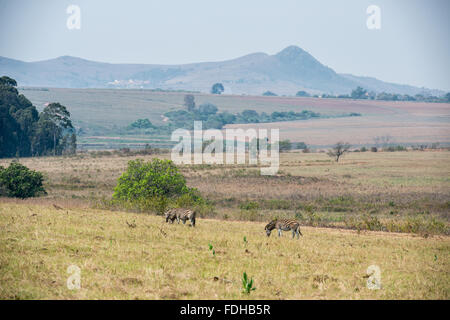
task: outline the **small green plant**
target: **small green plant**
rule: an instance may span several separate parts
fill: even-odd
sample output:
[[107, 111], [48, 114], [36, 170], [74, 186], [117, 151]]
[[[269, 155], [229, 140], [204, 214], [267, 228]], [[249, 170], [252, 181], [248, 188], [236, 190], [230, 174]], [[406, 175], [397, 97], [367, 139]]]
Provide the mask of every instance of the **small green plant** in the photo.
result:
[[246, 236], [244, 236], [243, 240], [245, 245], [249, 244], [248, 243]]
[[208, 245], [209, 249], [212, 253], [215, 258], [215, 251], [212, 244], [210, 242]]
[[253, 285], [253, 279], [251, 278], [249, 279], [245, 271], [243, 274], [242, 281], [243, 289], [244, 293], [249, 294], [251, 293], [249, 292], [256, 290], [255, 286], [254, 288]]

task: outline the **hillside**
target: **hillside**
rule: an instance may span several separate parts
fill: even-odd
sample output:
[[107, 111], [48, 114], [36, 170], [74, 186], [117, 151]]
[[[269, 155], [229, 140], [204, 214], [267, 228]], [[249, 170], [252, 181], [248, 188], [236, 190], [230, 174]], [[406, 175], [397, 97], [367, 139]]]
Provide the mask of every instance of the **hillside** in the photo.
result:
[[96, 62], [69, 56], [65, 56], [50, 60], [34, 62], [26, 62], [0, 57], [0, 75], [7, 75], [15, 79], [22, 86], [29, 86], [67, 88], [154, 88], [208, 92], [214, 82], [220, 82], [225, 85], [225, 93], [261, 95], [266, 89], [281, 95], [293, 95], [300, 90], [305, 90], [312, 93], [326, 92], [335, 94], [342, 93], [347, 94], [358, 85], [362, 86], [369, 90], [392, 92], [412, 95], [423, 92], [440, 95], [442, 91], [388, 83], [377, 79], [337, 73], [332, 69], [324, 65], [307, 52], [296, 46], [290, 46], [274, 55], [270, 55], [263, 53], [255, 53], [227, 61], [198, 63], [178, 65], [130, 64], [115, 64]]

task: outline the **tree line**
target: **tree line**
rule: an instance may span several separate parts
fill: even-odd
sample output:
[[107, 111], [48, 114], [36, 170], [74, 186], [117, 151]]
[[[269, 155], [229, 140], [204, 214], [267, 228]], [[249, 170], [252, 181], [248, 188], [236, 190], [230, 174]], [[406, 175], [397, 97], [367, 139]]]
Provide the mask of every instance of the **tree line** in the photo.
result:
[[421, 94], [417, 94], [413, 96], [406, 94], [391, 93], [381, 92], [377, 93], [373, 91], [368, 91], [362, 87], [359, 86], [353, 90], [352, 90], [351, 94], [347, 94], [335, 95], [323, 93], [322, 95], [311, 95], [305, 91], [298, 91], [296, 96], [301, 97], [330, 98], [355, 99], [381, 100], [386, 101], [407, 101], [430, 102], [437, 102], [446, 103], [450, 102], [450, 91], [444, 95], [439, 97], [431, 95]]
[[52, 155], [58, 155], [76, 152], [76, 133], [70, 118], [70, 114], [66, 107], [58, 103], [50, 103], [40, 113], [36, 108], [23, 94], [18, 93], [16, 80], [6, 76], [0, 77], [0, 157], [18, 157]]

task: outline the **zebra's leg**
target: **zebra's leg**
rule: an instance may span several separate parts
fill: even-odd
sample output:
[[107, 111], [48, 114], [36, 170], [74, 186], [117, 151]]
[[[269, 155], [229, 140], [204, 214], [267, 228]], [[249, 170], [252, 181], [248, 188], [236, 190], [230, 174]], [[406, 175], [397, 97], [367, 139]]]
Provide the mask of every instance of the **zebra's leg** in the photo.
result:
[[183, 223], [183, 226], [186, 222], [186, 218], [182, 219]]
[[292, 238], [294, 239], [296, 233], [296, 229], [293, 229], [292, 232]]
[[194, 228], [195, 226], [195, 218], [193, 218], [189, 221], [191, 221], [191, 224]]
[[280, 227], [278, 230], [278, 234], [280, 238], [282, 233], [281, 229]]

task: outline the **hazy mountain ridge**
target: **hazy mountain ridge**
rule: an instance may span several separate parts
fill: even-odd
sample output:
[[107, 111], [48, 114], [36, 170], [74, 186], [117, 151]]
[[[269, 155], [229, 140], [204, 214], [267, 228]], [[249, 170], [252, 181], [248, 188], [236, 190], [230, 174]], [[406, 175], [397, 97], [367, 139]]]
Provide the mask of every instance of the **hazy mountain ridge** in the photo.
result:
[[336, 94], [349, 93], [358, 85], [371, 91], [407, 94], [427, 93], [438, 95], [445, 93], [441, 91], [385, 82], [371, 77], [361, 77], [348, 74], [338, 74], [332, 69], [322, 64], [307, 52], [297, 46], [290, 46], [274, 55], [270, 55], [263, 53], [254, 53], [230, 60], [215, 62], [208, 62], [177, 65], [129, 64], [115, 64], [92, 61], [69, 56], [64, 56], [49, 60], [33, 62], [25, 62], [8, 58], [0, 57], [0, 75], [7, 75], [17, 80], [20, 86], [29, 86], [71, 88], [155, 88], [179, 90], [194, 90], [208, 93], [213, 83], [220, 82], [224, 84], [226, 93], [243, 94], [262, 94], [266, 89], [281, 95], [294, 95], [299, 89], [315, 93], [323, 92]]

